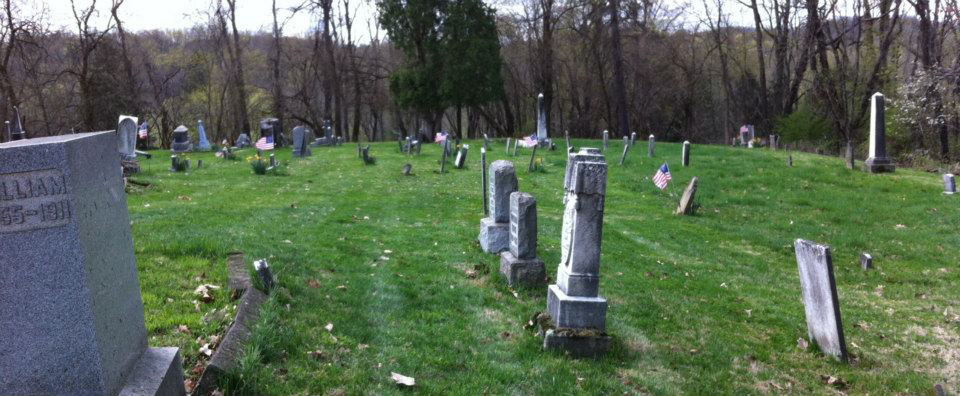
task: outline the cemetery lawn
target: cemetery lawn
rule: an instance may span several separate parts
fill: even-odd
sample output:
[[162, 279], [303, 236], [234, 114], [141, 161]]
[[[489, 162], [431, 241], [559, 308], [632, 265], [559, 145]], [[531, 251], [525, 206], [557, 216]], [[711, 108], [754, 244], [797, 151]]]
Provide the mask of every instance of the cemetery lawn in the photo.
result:
[[[416, 378], [416, 391], [427, 394], [756, 394], [771, 393], [855, 394], [930, 393], [935, 383], [946, 383], [950, 392], [960, 392], [960, 196], [943, 196], [940, 175], [905, 169], [879, 176], [845, 169], [840, 158], [793, 153], [794, 167], [786, 167], [787, 152], [693, 145], [690, 168], [680, 167], [680, 144], [658, 143], [655, 158], [646, 158], [646, 142], [638, 142], [622, 167], [618, 165], [623, 144], [611, 138], [600, 291], [609, 301], [607, 329], [614, 338], [612, 350], [604, 358], [576, 360], [541, 350], [542, 339], [523, 327], [534, 313], [545, 310], [546, 288], [510, 290], [498, 273], [499, 257], [482, 253], [476, 240], [482, 213], [478, 142], [472, 142], [466, 169], [437, 174], [440, 147], [426, 144], [420, 157], [399, 154], [396, 143], [373, 144], [374, 165], [362, 165], [354, 145], [314, 149], [312, 158], [292, 160], [289, 148], [276, 154], [286, 166], [282, 175], [256, 176], [246, 161], [221, 161], [206, 153], [190, 153], [191, 160], [204, 159], [205, 168], [182, 174], [169, 173], [169, 152], [155, 151], [135, 179], [152, 185], [133, 188], [128, 197], [150, 345], [181, 347], [187, 376], [196, 378], [201, 347], [227, 328], [235, 313], [226, 289], [226, 254], [240, 250], [251, 260], [267, 257], [281, 287], [266, 305], [239, 368], [220, 385], [236, 394], [388, 394], [404, 392], [390, 379], [391, 371]], [[793, 242], [797, 237], [831, 245], [850, 364], [839, 363], [797, 343], [807, 335]], [[539, 253], [553, 282], [559, 257], [565, 148], [562, 140], [556, 152], [542, 152], [545, 171], [528, 174], [529, 150], [514, 158], [521, 190], [534, 194], [539, 206]], [[700, 177], [699, 209], [694, 217], [673, 215], [683, 189], [692, 176]], [[649, 179], [664, 160], [669, 163], [674, 178], [667, 192], [659, 192]], [[202, 284], [220, 286], [209, 303], [198, 301], [193, 291]], [[859, 253], [873, 253], [875, 270], [860, 270]], [[496, 142], [487, 160], [506, 159], [503, 142]], [[412, 163], [414, 176], [401, 175], [406, 162]], [[574, 141], [574, 145], [601, 146], [598, 141]]]

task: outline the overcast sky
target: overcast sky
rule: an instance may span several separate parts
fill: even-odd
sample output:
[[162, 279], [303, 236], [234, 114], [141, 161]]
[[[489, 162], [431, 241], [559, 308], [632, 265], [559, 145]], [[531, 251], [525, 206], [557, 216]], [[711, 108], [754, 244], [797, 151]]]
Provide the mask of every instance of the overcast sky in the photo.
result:
[[[134, 31], [160, 29], [186, 29], [205, 21], [210, 1], [205, 0], [126, 0], [120, 10], [125, 29]], [[238, 5], [237, 18], [238, 28], [245, 31], [272, 30], [271, 0], [237, 0]], [[34, 2], [34, 6], [24, 11], [36, 13], [42, 10], [49, 14], [49, 19], [54, 27], [66, 26], [71, 30], [75, 29], [70, 0], [26, 0]], [[368, 41], [371, 34], [368, 26], [375, 28], [376, 13], [374, 0], [351, 0], [351, 14], [357, 14], [353, 32], [358, 42]], [[287, 9], [301, 4], [305, 0], [277, 0], [278, 6], [286, 11], [281, 12], [281, 20], [288, 19], [284, 29], [285, 35], [305, 35], [317, 22], [306, 12], [301, 12], [290, 18], [291, 13]], [[687, 21], [692, 22], [703, 16], [703, 0], [667, 0], [666, 3], [675, 6], [688, 3], [691, 11], [687, 14]], [[733, 23], [753, 23], [743, 7], [730, 0], [725, 7], [725, 13], [734, 13], [731, 17]], [[110, 0], [98, 0], [100, 26], [106, 26], [109, 19]], [[496, 0], [495, 7], [502, 12], [518, 8], [518, 0]], [[87, 5], [91, 0], [76, 0], [79, 5]], [[333, 1], [338, 7], [342, 7], [342, 0]]]

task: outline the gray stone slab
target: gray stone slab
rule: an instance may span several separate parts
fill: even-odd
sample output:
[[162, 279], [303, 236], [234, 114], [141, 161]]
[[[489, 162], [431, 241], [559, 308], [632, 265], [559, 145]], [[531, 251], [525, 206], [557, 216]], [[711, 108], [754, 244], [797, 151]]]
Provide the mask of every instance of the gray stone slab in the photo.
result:
[[682, 166], [687, 167], [685, 166], [689, 166], [690, 158], [690, 152], [691, 144], [688, 140], [683, 142], [682, 153]]
[[495, 221], [499, 223], [509, 223], [509, 210], [510, 194], [518, 190], [518, 183], [514, 166], [512, 162], [504, 160], [498, 160], [491, 163], [489, 174], [490, 208], [490, 212]]
[[871, 254], [864, 252], [860, 255], [861, 268], [864, 269], [872, 269], [873, 267], [873, 258]]
[[229, 254], [227, 262], [228, 268], [228, 289], [231, 293], [232, 296], [238, 296], [253, 285], [248, 269], [245, 265], [245, 257], [243, 253], [237, 252]]
[[501, 252], [509, 250], [509, 223], [499, 223], [490, 217], [486, 217], [481, 220], [480, 231], [478, 238], [482, 250], [486, 253], [498, 254]]
[[573, 335], [551, 329], [545, 332], [543, 348], [549, 350], [556, 350], [567, 354], [571, 357], [580, 358], [599, 357], [609, 351], [611, 342], [611, 337], [604, 335]]
[[605, 320], [607, 308], [607, 300], [602, 297], [585, 297], [568, 295], [557, 285], [548, 285], [547, 311], [554, 325], [559, 328], [586, 329], [593, 329], [605, 332]]
[[522, 192], [515, 192], [510, 195], [510, 252], [516, 257], [522, 259], [532, 259], [536, 257], [537, 243], [537, 216], [536, 199], [530, 194]]
[[682, 215], [689, 215], [693, 213], [694, 209], [694, 201], [698, 186], [698, 178], [694, 176], [684, 191], [675, 214]]
[[259, 310], [268, 297], [257, 289], [251, 287], [244, 295], [237, 308], [237, 317], [211, 358], [200, 379], [194, 391], [194, 395], [204, 395], [215, 389], [217, 380], [221, 376], [237, 366], [245, 344], [252, 334], [253, 329], [259, 317]]
[[0, 394], [116, 394], [130, 378], [131, 373], [147, 346], [144, 316], [123, 182], [116, 134], [101, 132], [46, 137], [0, 144], [0, 255], [0, 362]]
[[943, 174], [944, 188], [944, 194], [948, 195], [952, 195], [957, 192], [956, 187], [956, 183], [955, 178], [953, 174]]
[[654, 157], [655, 155], [655, 137], [652, 133], [648, 138], [648, 157]]
[[178, 348], [166, 347], [168, 348], [147, 348], [141, 356], [128, 381], [120, 392], [118, 396], [180, 396], [186, 394], [183, 373], [181, 369], [181, 358]]
[[818, 346], [823, 353], [843, 360], [847, 360], [847, 352], [844, 337], [831, 253], [829, 247], [797, 238], [795, 242], [795, 250], [799, 271], [809, 339]]
[[506, 279], [510, 287], [522, 286], [527, 287], [536, 287], [546, 285], [546, 272], [544, 262], [538, 258], [523, 259], [517, 258], [511, 251], [505, 251], [500, 254], [501, 258], [500, 265], [500, 272]]

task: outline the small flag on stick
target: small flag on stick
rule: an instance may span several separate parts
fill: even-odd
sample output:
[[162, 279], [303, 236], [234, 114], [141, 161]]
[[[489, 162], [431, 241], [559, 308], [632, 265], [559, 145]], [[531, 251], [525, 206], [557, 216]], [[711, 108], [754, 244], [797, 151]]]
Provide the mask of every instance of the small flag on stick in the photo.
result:
[[653, 177], [653, 181], [656, 186], [662, 190], [666, 189], [669, 183], [672, 179], [667, 163], [663, 163], [657, 171]]
[[272, 135], [270, 136], [265, 136], [260, 138], [255, 144], [255, 148], [259, 150], [274, 150], [274, 140]]

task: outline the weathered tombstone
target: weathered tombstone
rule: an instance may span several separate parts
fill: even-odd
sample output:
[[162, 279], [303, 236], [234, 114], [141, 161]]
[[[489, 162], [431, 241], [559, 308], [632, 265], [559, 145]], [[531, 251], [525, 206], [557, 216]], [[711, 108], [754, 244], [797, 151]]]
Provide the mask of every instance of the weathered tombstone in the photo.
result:
[[798, 238], [795, 242], [795, 250], [799, 271], [809, 339], [818, 346], [823, 353], [844, 361], [848, 358], [844, 337], [830, 247]]
[[873, 259], [871, 254], [864, 252], [862, 252], [860, 257], [861, 267], [863, 269], [872, 269], [873, 267]]
[[537, 257], [537, 221], [536, 200], [531, 194], [520, 192], [512, 192], [510, 198], [509, 249], [501, 253], [500, 271], [507, 280], [510, 287], [518, 285], [529, 286], [540, 286], [545, 283], [546, 277], [544, 262]]
[[488, 149], [490, 141], [487, 134], [485, 132], [483, 135], [484, 142], [483, 147], [484, 149]]
[[186, 126], [180, 124], [173, 132], [173, 142], [171, 145], [171, 151], [174, 153], [178, 153], [187, 152], [192, 150], [192, 145], [189, 139], [189, 132]]
[[682, 151], [682, 166], [687, 167], [685, 166], [689, 166], [690, 156], [690, 152], [691, 144], [688, 140], [683, 142]]
[[483, 201], [483, 210], [484, 216], [489, 215], [489, 198], [487, 184], [488, 184], [487, 167], [486, 148], [481, 148], [481, 186]]
[[538, 147], [538, 145], [535, 145], [532, 150], [530, 159], [528, 167], [528, 172], [532, 172], [536, 170], [536, 155]]
[[269, 166], [272, 167], [276, 167], [277, 165], [277, 161], [274, 153], [272, 151], [269, 156]]
[[692, 215], [695, 209], [694, 201], [698, 186], [698, 177], [693, 177], [689, 184], [685, 189], [675, 214], [682, 215]]
[[793, 161], [792, 154], [788, 154], [787, 163], [788, 167], [793, 167]]
[[0, 328], [0, 395], [114, 395], [118, 394], [185, 395], [179, 348], [149, 348], [127, 205], [117, 152], [117, 137], [111, 131], [46, 137], [0, 144], [0, 199], [4, 200], [0, 222]]
[[869, 157], [865, 162], [865, 166], [870, 173], [895, 172], [895, 166], [890, 158], [887, 156], [885, 138], [885, 123], [884, 108], [885, 102], [884, 95], [878, 92], [873, 95], [871, 99], [870, 130], [870, 136]]
[[510, 147], [511, 139], [509, 136], [506, 141], [506, 149], [505, 154], [508, 155], [510, 154]]
[[490, 200], [489, 205], [489, 216], [482, 219], [478, 240], [479, 240], [483, 252], [497, 254], [509, 248], [509, 210], [510, 194], [518, 190], [518, 183], [514, 166], [512, 162], [504, 160], [493, 161], [490, 167], [489, 174], [490, 179], [488, 184]]
[[403, 167], [403, 174], [406, 176], [410, 176], [412, 173], [412, 166], [410, 163], [406, 163]]
[[956, 183], [955, 178], [953, 174], [943, 174], [944, 188], [944, 194], [951, 195], [956, 194]]
[[594, 356], [606, 352], [609, 347], [610, 338], [605, 333], [605, 324], [607, 300], [599, 296], [599, 276], [603, 218], [607, 172], [607, 168], [603, 154], [597, 149], [585, 148], [576, 153], [570, 153], [564, 180], [565, 205], [561, 238], [561, 259], [557, 273], [557, 283], [548, 287], [547, 309], [553, 329], [545, 330], [544, 348], [562, 350], [576, 356]]
[[23, 127], [18, 106], [13, 106], [14, 112], [14, 121], [12, 124], [8, 124], [8, 141], [13, 141], [27, 139], [27, 134]]
[[292, 130], [293, 150], [293, 156], [296, 157], [302, 158], [310, 156], [312, 152], [309, 146], [310, 134], [310, 130], [304, 126], [297, 126]]
[[549, 144], [547, 112], [544, 103], [544, 96], [541, 92], [538, 96], [537, 105], [537, 139], [538, 145], [543, 144]]
[[775, 151], [778, 150], [779, 146], [779, 135], [771, 134], [770, 137], [770, 148]]
[[565, 130], [565, 139], [566, 145], [568, 148], [571, 147], [569, 132]]
[[375, 163], [375, 158], [371, 156], [370, 157], [370, 153], [371, 145], [368, 144], [367, 146], [363, 147], [362, 151], [362, 158], [365, 165], [371, 165]]
[[179, 168], [179, 160], [177, 155], [171, 155], [171, 171], [173, 172], [177, 172]]
[[197, 162], [197, 169], [199, 169], [203, 168], [203, 161], [202, 159], [198, 159]]
[[464, 144], [459, 150], [455, 159], [455, 164], [454, 162], [456, 168], [461, 169], [465, 167], [468, 152], [469, 150], [469, 145]]
[[635, 144], [637, 135], [637, 132], [632, 132], [630, 138], [630, 145], [632, 148]]
[[648, 157], [654, 157], [655, 153], [655, 137], [652, 133], [648, 138]]
[[211, 150], [211, 146], [206, 136], [204, 124], [202, 120], [198, 120], [198, 131], [197, 129], [198, 137], [198, 142], [197, 149], [200, 151], [207, 151]]
[[236, 146], [239, 148], [243, 148], [250, 147], [251, 145], [251, 141], [249, 135], [245, 133], [241, 133], [236, 142]]
[[609, 131], [605, 129], [602, 133], [603, 145], [603, 150], [604, 152], [608, 150], [609, 146]]
[[622, 166], [624, 163], [628, 150], [630, 146], [629, 142], [628, 137], [624, 136], [623, 138], [623, 142], [624, 142], [622, 155], [619, 164]]
[[514, 156], [518, 155], [517, 154], [519, 139], [514, 139], [514, 143], [512, 155]]
[[440, 171], [439, 171], [442, 175], [445, 171], [445, 165], [447, 161], [447, 150], [443, 149], [445, 150], [442, 150], [442, 157], [440, 163]]
[[118, 147], [121, 160], [136, 160], [136, 144], [138, 128], [138, 120], [136, 117], [121, 115], [119, 117], [117, 129], [118, 141]]

